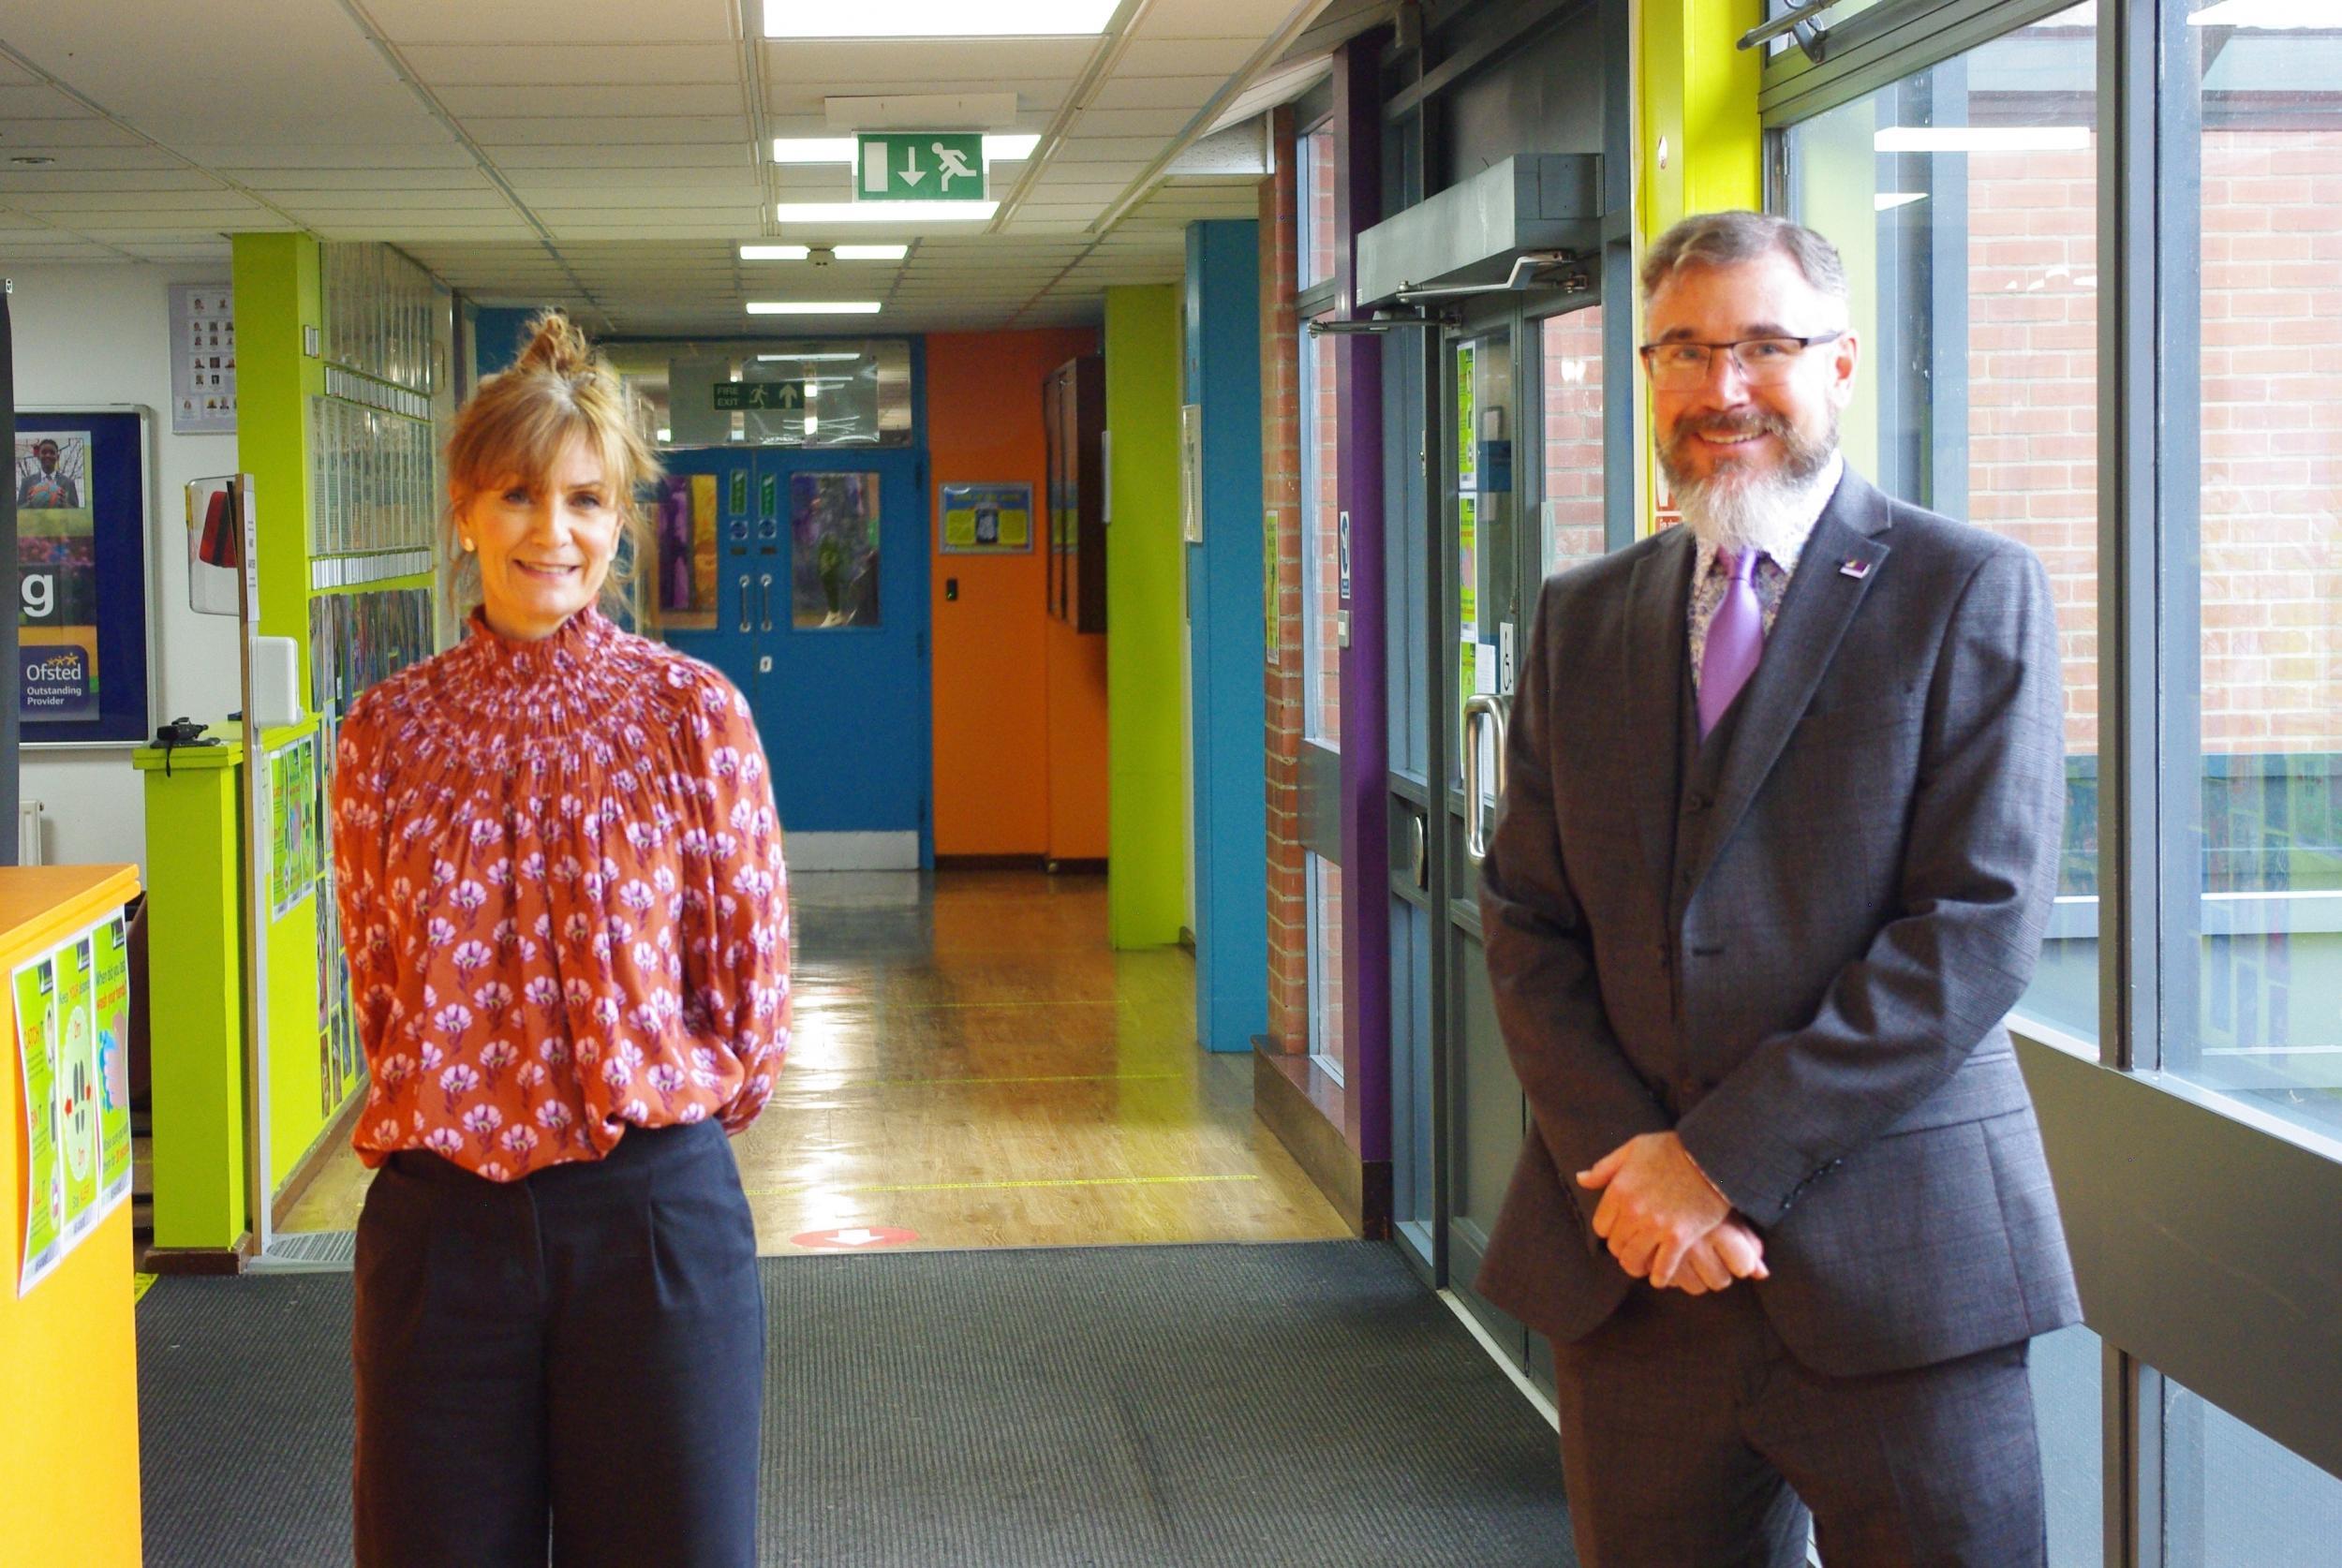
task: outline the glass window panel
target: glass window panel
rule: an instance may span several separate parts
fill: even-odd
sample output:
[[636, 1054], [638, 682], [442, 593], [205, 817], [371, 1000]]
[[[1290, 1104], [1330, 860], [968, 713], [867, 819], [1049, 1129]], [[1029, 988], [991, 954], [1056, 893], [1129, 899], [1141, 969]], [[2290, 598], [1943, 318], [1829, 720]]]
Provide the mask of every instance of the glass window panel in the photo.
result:
[[1542, 487], [1544, 562], [1547, 573], [1604, 553], [1603, 460], [1603, 309], [1596, 306], [1545, 319], [1540, 326], [1542, 401]]
[[800, 629], [874, 628], [880, 624], [879, 570], [879, 474], [875, 472], [811, 472], [791, 475], [789, 484], [792, 527], [792, 600], [793, 625]]
[[[2201, 865], [2173, 865], [2182, 886], [2200, 886], [2199, 920], [2175, 962], [2198, 972], [2195, 1039], [2181, 1015], [2168, 1022], [2162, 1066], [2331, 1132], [2342, 1129], [2342, 320], [2331, 289], [2342, 259], [2342, 136], [2333, 107], [2342, 74], [2342, 22], [2316, 33], [2281, 25], [2304, 8], [2193, 3], [2183, 48], [2165, 57], [2168, 217], [2201, 244], [2195, 363], [2169, 365], [2168, 405], [2197, 422], [2196, 539], [2165, 547], [2198, 590], [2194, 625], [2178, 616], [2166, 635], [2201, 639], [2194, 738], [2177, 713], [2173, 751], [2200, 761], [2173, 811]], [[2186, 473], [2185, 422], [2174, 422], [2174, 471]]]
[[1338, 487], [1339, 465], [1335, 336], [1312, 336], [1305, 332], [1301, 334], [1302, 497], [1304, 735], [1339, 748], [1341, 735], [1338, 622], [1340, 582]]
[[1308, 854], [1307, 912], [1311, 998], [1310, 1027], [1311, 1055], [1337, 1082], [1342, 1079], [1344, 1069], [1342, 984], [1343, 966], [1342, 867], [1312, 852]]
[[1300, 137], [1297, 166], [1297, 196], [1301, 204], [1298, 251], [1299, 283], [1304, 288], [1330, 278], [1334, 273], [1335, 237], [1335, 169], [1333, 135], [1328, 124]]
[[2103, 1468], [2102, 1341], [2085, 1326], [2077, 1324], [2038, 1338], [2031, 1344], [2029, 1367], [2044, 1479], [2050, 1563], [2055, 1568], [2100, 1568], [2103, 1561]]
[[[1505, 671], [1521, 651], [1512, 646], [1514, 627], [1520, 613], [1516, 564], [1512, 340], [1506, 331], [1451, 343], [1449, 422], [1455, 463], [1451, 476], [1459, 646], [1458, 740], [1450, 768], [1451, 781], [1461, 781], [1463, 707], [1473, 695], [1506, 691]], [[1494, 727], [1481, 732], [1480, 778], [1485, 806], [1494, 806]]]
[[2342, 1537], [2342, 1482], [2181, 1384], [2167, 1377], [2163, 1382], [2163, 1568], [2330, 1568]]
[[2066, 694], [2067, 824], [2057, 905], [2037, 978], [2020, 1012], [2095, 1049], [2098, 1029], [2096, 359], [2095, 6], [2083, 4], [1795, 126], [1789, 140], [1793, 214], [1837, 244], [1849, 272], [1854, 326], [1865, 345], [1856, 396], [1841, 425], [1847, 460], [1891, 494], [2024, 541], [2048, 568], [2058, 609]]

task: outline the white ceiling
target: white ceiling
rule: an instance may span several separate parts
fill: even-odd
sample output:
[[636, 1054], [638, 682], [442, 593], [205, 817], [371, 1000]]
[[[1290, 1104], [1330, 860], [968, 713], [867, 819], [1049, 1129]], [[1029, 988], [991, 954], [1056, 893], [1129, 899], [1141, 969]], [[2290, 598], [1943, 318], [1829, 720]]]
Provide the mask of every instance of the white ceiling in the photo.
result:
[[[882, 299], [881, 328], [904, 332], [1094, 322], [1106, 286], [1178, 279], [1188, 221], [1255, 213], [1253, 177], [1179, 174], [1172, 157], [1203, 134], [1310, 29], [1304, 49], [1324, 52], [1329, 0], [1124, 0], [1101, 38], [765, 41], [760, 0], [273, 0], [228, 7], [212, 0], [0, 0], [0, 263], [227, 260], [229, 232], [291, 229], [397, 244], [454, 288], [487, 303], [561, 303], [602, 332], [695, 336], [791, 330], [786, 318], [749, 323], [749, 298]], [[782, 227], [772, 204], [851, 199], [846, 168], [773, 165], [772, 137], [839, 134], [824, 109], [831, 97], [1014, 93], [1015, 124], [963, 127], [1041, 133], [1034, 159], [992, 167], [1001, 213], [989, 225]], [[910, 242], [903, 263], [756, 263], [737, 260], [741, 242]], [[1330, 0], [1351, 32], [1390, 8], [1366, 0]]]

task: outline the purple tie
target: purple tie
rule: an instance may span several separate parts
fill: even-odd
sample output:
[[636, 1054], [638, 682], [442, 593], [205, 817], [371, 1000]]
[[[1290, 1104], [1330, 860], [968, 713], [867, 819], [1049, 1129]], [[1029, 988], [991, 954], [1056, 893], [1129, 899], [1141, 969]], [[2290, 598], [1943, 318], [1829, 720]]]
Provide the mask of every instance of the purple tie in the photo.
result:
[[1726, 591], [1710, 625], [1702, 658], [1699, 708], [1701, 736], [1705, 738], [1722, 718], [1756, 668], [1763, 651], [1764, 632], [1762, 611], [1753, 578], [1760, 553], [1752, 549], [1736, 557], [1730, 550], [1718, 550], [1717, 564], [1729, 577]]

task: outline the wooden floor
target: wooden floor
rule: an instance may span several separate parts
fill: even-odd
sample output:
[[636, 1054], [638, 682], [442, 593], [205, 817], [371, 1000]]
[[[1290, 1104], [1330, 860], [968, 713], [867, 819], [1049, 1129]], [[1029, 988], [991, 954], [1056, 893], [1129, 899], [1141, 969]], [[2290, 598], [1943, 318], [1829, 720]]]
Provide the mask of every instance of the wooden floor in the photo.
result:
[[[953, 1248], [1332, 1238], [1348, 1234], [1340, 1218], [1253, 1113], [1251, 1056], [1209, 1056], [1195, 1047], [1193, 960], [1178, 949], [1119, 954], [1107, 950], [1104, 877], [1034, 873], [806, 874], [793, 879], [794, 1040], [781, 1082], [761, 1120], [734, 1144], [764, 1253], [804, 1251], [792, 1238], [812, 1233], [899, 1231], [913, 1233], [906, 1247]], [[368, 1175], [347, 1151], [332, 1161], [289, 1218], [289, 1231], [351, 1230]]]

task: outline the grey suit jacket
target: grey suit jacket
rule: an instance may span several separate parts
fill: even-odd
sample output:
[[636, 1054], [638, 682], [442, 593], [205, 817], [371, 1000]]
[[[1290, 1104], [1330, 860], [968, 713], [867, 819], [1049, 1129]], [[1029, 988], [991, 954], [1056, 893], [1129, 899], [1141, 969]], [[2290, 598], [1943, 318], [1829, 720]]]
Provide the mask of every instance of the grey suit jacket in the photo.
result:
[[2060, 672], [2050, 585], [2023, 545], [1891, 500], [1848, 469], [1801, 555], [1758, 668], [1741, 696], [1721, 767], [1686, 788], [1678, 748], [1694, 539], [1678, 527], [1546, 583], [1510, 720], [1505, 796], [1483, 871], [1481, 908], [1496, 1013], [1534, 1117], [1476, 1282], [1481, 1293], [1539, 1331], [1574, 1341], [1607, 1319], [1633, 1283], [1589, 1229], [1595, 1202], [1571, 1177], [1632, 1135], [1670, 1129], [1764, 1240], [1771, 1279], [1749, 1285], [1789, 1351], [1811, 1368], [1841, 1376], [1915, 1367], [2012, 1342], [2076, 1320], [2080, 1312], [2032, 1108], [2002, 1020], [2030, 981], [2054, 890], [2065, 797]]

